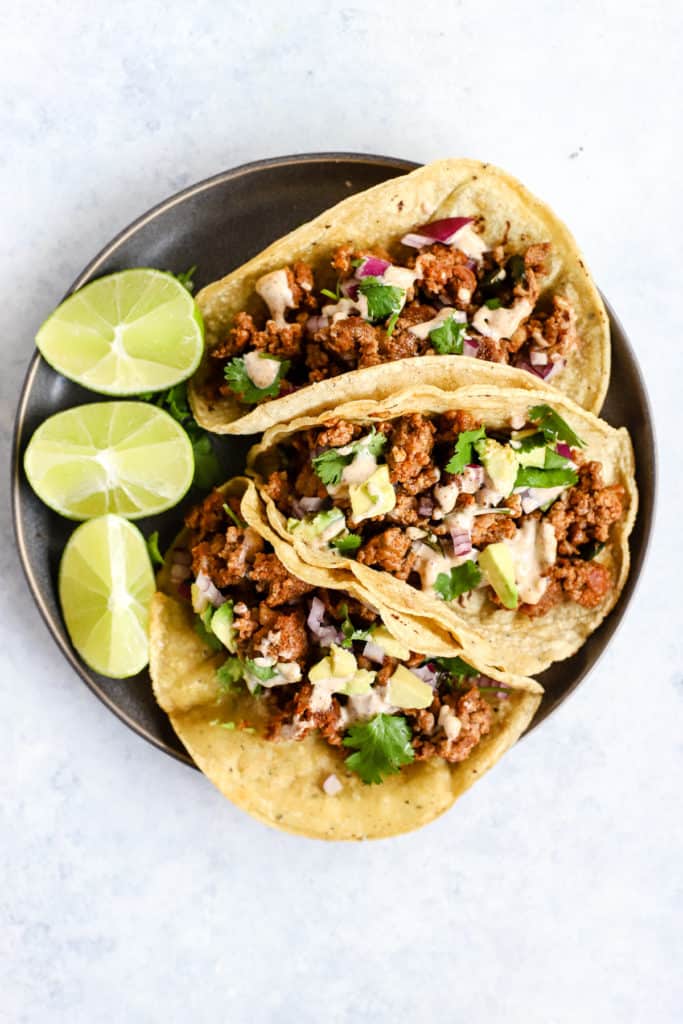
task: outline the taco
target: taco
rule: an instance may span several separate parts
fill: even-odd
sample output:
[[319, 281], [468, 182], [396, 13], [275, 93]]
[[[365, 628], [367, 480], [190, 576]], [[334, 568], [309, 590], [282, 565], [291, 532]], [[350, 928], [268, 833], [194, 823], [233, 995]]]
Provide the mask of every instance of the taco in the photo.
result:
[[251, 484], [235, 479], [188, 514], [187, 526], [167, 556], [150, 617], [151, 674], [156, 698], [200, 769], [236, 804], [269, 825], [323, 839], [356, 839], [386, 836], [417, 828], [442, 813], [511, 746], [529, 724], [540, 701], [541, 687], [531, 679], [488, 679], [459, 657], [432, 657], [428, 635], [417, 624], [361, 599], [353, 580], [347, 590], [338, 590], [333, 572], [302, 566], [306, 579], [290, 571], [299, 564], [290, 546], [278, 542], [287, 566], [245, 516], [271, 536]]
[[442, 625], [465, 650], [474, 650], [480, 664], [532, 675], [573, 654], [613, 607], [626, 580], [629, 564], [628, 540], [637, 506], [632, 446], [626, 429], [615, 429], [549, 388], [536, 391], [471, 387], [448, 394], [435, 388], [406, 392], [384, 402], [354, 402], [327, 413], [271, 428], [247, 461], [266, 504], [268, 522], [302, 559], [339, 574], [343, 569], [386, 607], [429, 616]]
[[206, 327], [207, 352], [189, 391], [197, 422], [216, 433], [258, 433], [270, 426], [353, 399], [388, 397], [408, 379], [413, 385], [465, 386], [486, 367], [492, 385], [525, 387], [548, 381], [589, 410], [599, 412], [608, 386], [610, 359], [609, 329], [605, 309], [570, 232], [549, 208], [503, 171], [475, 160], [441, 160], [350, 197], [278, 241], [226, 277], [206, 287], [196, 296]]

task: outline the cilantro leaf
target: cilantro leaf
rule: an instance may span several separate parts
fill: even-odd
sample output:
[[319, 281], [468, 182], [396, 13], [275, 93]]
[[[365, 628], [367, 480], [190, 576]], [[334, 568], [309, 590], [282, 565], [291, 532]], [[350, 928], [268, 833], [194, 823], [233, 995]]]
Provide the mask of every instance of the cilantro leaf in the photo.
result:
[[361, 537], [357, 534], [350, 532], [343, 536], [333, 538], [331, 542], [332, 546], [342, 553], [347, 552], [351, 552], [357, 550], [361, 544]]
[[340, 454], [337, 449], [331, 448], [317, 456], [313, 457], [312, 462], [314, 471], [325, 486], [336, 485], [341, 482], [343, 470], [350, 461], [351, 456]]
[[385, 284], [378, 278], [374, 276], [368, 276], [363, 278], [359, 285], [359, 290], [367, 300], [369, 318], [372, 322], [386, 319], [401, 310], [404, 302], [406, 293], [405, 289], [395, 286]]
[[513, 254], [507, 262], [506, 267], [514, 283], [522, 282], [526, 285], [526, 270], [524, 257], [519, 254]]
[[344, 603], [341, 605], [339, 610], [343, 618], [341, 625], [341, 631], [344, 638], [341, 643], [342, 647], [350, 649], [354, 641], [363, 640], [368, 640], [370, 637], [370, 629], [359, 629], [354, 626], [349, 617], [348, 609], [348, 605]]
[[578, 480], [578, 473], [572, 468], [555, 468], [549, 469], [527, 466], [520, 466], [515, 481], [515, 487], [526, 487], [549, 488], [561, 486], [570, 486], [576, 484]]
[[580, 557], [584, 560], [589, 561], [593, 560], [605, 547], [605, 543], [597, 541], [590, 541], [579, 548]]
[[355, 771], [366, 784], [380, 784], [386, 776], [396, 773], [404, 765], [411, 763], [414, 759], [414, 752], [411, 743], [412, 734], [405, 717], [380, 714], [368, 721], [351, 727], [343, 741], [345, 746], [355, 748], [356, 752], [347, 758], [346, 764], [351, 770]]
[[216, 635], [210, 629], [210, 616], [213, 612], [213, 608], [209, 606], [202, 615], [195, 618], [194, 627], [196, 632], [206, 647], [214, 651], [219, 651], [223, 649], [223, 645]]
[[186, 288], [186, 289], [191, 295], [194, 291], [195, 286], [193, 278], [198, 266], [193, 264], [187, 271], [172, 275]]
[[337, 284], [337, 288], [336, 292], [332, 292], [330, 289], [322, 288], [321, 290], [321, 294], [324, 295], [334, 301], [335, 303], [339, 301], [341, 297], [340, 288], [340, 283], [338, 280]]
[[517, 452], [527, 452], [539, 447], [544, 447], [547, 443], [545, 436], [542, 432], [534, 432], [533, 434], [520, 438], [513, 437], [514, 442], [513, 449]]
[[573, 447], [585, 447], [585, 443], [571, 428], [562, 417], [547, 404], [542, 404], [529, 409], [528, 414], [531, 421], [538, 425], [548, 442], [560, 440]]
[[[278, 372], [272, 384], [264, 388], [260, 388], [255, 385], [247, 373], [244, 357], [234, 357], [225, 367], [224, 372], [225, 379], [232, 391], [240, 396], [241, 401], [247, 404], [253, 404], [258, 402], [262, 399], [276, 397], [280, 389], [280, 383], [287, 372], [290, 364], [288, 360], [281, 361], [276, 359], [273, 360], [279, 363]], [[274, 358], [267, 355], [269, 359]]]
[[457, 321], [451, 316], [438, 327], [429, 333], [429, 340], [436, 351], [440, 354], [463, 354], [463, 338], [468, 325]]
[[349, 445], [349, 450], [344, 453], [335, 448], [328, 449], [312, 459], [313, 468], [323, 484], [328, 487], [340, 484], [344, 468], [351, 463], [360, 450], [366, 450], [375, 457], [381, 453], [386, 443], [386, 435], [377, 431], [373, 427], [370, 434]]
[[169, 413], [185, 430], [192, 444], [195, 466], [193, 484], [199, 488], [208, 490], [223, 478], [224, 474], [212, 447], [208, 433], [201, 428], [194, 419], [187, 398], [187, 382], [182, 382], [160, 393], [139, 395], [139, 399], [152, 402]]
[[229, 692], [234, 692], [243, 678], [244, 670], [244, 665], [239, 657], [228, 657], [224, 663], [216, 670], [216, 674], [218, 681], [222, 688]]
[[158, 531], [154, 531], [146, 540], [147, 549], [153, 565], [163, 565], [164, 560], [159, 549], [159, 535]]
[[253, 659], [246, 659], [245, 667], [250, 674], [263, 682], [265, 682], [275, 677], [277, 673], [275, 669], [272, 665], [266, 666], [258, 666]]
[[474, 588], [481, 581], [481, 572], [477, 564], [470, 559], [461, 565], [451, 568], [450, 573], [439, 573], [433, 588], [445, 601], [451, 601]]
[[461, 432], [458, 436], [455, 447], [453, 456], [445, 467], [446, 471], [455, 474], [463, 472], [465, 466], [472, 462], [473, 454], [473, 447], [476, 442], [486, 439], [486, 433], [484, 427], [480, 427], [475, 429]]
[[232, 509], [228, 503], [224, 503], [223, 508], [225, 512], [233, 522], [239, 529], [246, 529], [247, 524], [240, 519]]
[[437, 665], [441, 669], [449, 675], [458, 679], [469, 678], [476, 677], [480, 675], [479, 671], [470, 665], [458, 656], [453, 657], [444, 657], [432, 659]]
[[500, 308], [502, 304], [499, 298], [494, 297], [486, 300], [485, 305], [488, 309], [493, 310]]
[[395, 312], [388, 321], [386, 325], [386, 332], [388, 338], [392, 335], [399, 317], [399, 313]]

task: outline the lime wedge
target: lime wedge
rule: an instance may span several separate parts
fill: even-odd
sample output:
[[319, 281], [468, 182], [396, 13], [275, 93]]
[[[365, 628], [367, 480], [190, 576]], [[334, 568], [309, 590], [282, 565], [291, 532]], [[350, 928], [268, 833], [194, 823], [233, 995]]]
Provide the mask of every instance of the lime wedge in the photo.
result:
[[96, 280], [67, 298], [43, 324], [36, 335], [36, 343], [42, 355], [53, 368], [68, 378], [93, 391], [116, 396], [123, 396], [165, 389], [189, 377], [197, 369], [203, 350], [203, 324], [198, 308], [186, 288], [169, 273], [143, 268], [122, 271]]
[[155, 588], [154, 576], [143, 536], [135, 526], [115, 515], [106, 515], [80, 525], [71, 536], [64, 550], [59, 571], [59, 595], [65, 623], [73, 645], [85, 662], [97, 672], [112, 678], [124, 678], [138, 673], [148, 663], [148, 610]]
[[55, 511], [71, 519], [82, 520], [112, 512], [133, 519], [159, 513], [177, 504], [189, 488], [194, 473], [194, 460], [191, 442], [182, 427], [167, 413], [155, 406], [141, 402], [122, 401], [87, 404], [53, 415], [35, 431], [25, 452], [24, 467], [29, 483], [42, 501]]

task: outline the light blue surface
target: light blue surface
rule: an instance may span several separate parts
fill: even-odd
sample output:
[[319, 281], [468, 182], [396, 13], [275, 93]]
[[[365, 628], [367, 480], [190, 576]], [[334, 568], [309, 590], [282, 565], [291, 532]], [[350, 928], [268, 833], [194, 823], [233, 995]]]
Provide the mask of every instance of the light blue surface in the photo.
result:
[[7, 497], [2, 502], [1, 686], [3, 767], [0, 773], [0, 1020], [9, 1024], [149, 1022], [448, 1022], [546, 1024], [672, 1022], [683, 1019], [681, 844], [683, 668], [680, 432], [682, 416], [680, 117], [682, 32], [677, 3], [532, 3], [361, 3], [332, 10], [322, 3], [32, 3], [5, 9], [0, 44], [0, 196], [3, 252], [0, 389], [3, 454], [8, 461], [14, 405], [30, 352], [16, 339], [30, 336], [87, 260], [121, 227], [164, 196], [211, 173], [259, 157], [314, 150], [360, 150], [426, 160], [445, 155], [471, 155], [498, 162], [546, 198], [570, 223], [599, 282], [634, 340], [656, 411], [663, 455], [658, 531], [644, 579], [620, 632], [592, 677], [563, 708], [440, 821], [407, 838], [361, 846], [327, 846], [268, 831], [231, 807], [197, 774], [163, 756], [128, 731], [97, 702], [58, 655], [31, 601], [12, 547]]

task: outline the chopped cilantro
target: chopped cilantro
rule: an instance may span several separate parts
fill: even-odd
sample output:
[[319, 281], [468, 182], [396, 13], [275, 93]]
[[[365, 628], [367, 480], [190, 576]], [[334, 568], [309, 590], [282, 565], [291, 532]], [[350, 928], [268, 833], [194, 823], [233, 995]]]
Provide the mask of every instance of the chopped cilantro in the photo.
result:
[[545, 403], [529, 409], [528, 415], [531, 421], [536, 424], [543, 433], [547, 442], [558, 441], [563, 441], [572, 447], [585, 447], [585, 442], [575, 433], [561, 416]]
[[164, 560], [159, 549], [159, 535], [158, 531], [154, 531], [146, 540], [147, 549], [153, 565], [163, 565]]
[[392, 335], [399, 317], [399, 313], [395, 312], [390, 318], [386, 326], [386, 333], [389, 338]]
[[571, 461], [558, 453], [551, 448], [547, 447], [545, 452], [544, 469], [573, 468]]
[[359, 629], [355, 628], [349, 617], [348, 607], [345, 603], [340, 606], [340, 612], [343, 618], [341, 629], [344, 638], [341, 644], [342, 647], [350, 649], [354, 641], [367, 640], [370, 638], [370, 629]]
[[354, 551], [358, 549], [361, 543], [361, 537], [354, 533], [350, 532], [343, 536], [333, 538], [331, 542], [332, 546], [342, 553]]
[[268, 681], [276, 676], [276, 669], [272, 666], [258, 666], [253, 659], [247, 659], [245, 663], [245, 667], [250, 674], [263, 682]]
[[239, 529], [245, 529], [247, 524], [240, 519], [232, 509], [228, 503], [223, 503], [223, 508], [225, 512], [233, 522]]
[[486, 439], [486, 433], [484, 427], [480, 427], [475, 429], [461, 432], [458, 436], [455, 447], [453, 456], [447, 464], [445, 468], [448, 473], [458, 474], [464, 471], [465, 466], [472, 462], [473, 454], [473, 449], [476, 442]]
[[212, 720], [211, 725], [230, 731], [235, 730], [236, 726], [234, 721], [227, 721], [223, 722], [219, 720]]
[[312, 461], [314, 470], [325, 486], [332, 486], [340, 484], [344, 468], [351, 463], [360, 450], [364, 449], [377, 458], [386, 444], [386, 436], [382, 433], [376, 431], [374, 426], [369, 434], [348, 446], [350, 450], [343, 454], [339, 449], [331, 448], [314, 457]]
[[214, 651], [219, 651], [223, 649], [223, 645], [216, 635], [210, 629], [210, 618], [214, 608], [210, 606], [201, 615], [196, 617], [194, 623], [194, 627], [196, 632], [206, 647]]
[[399, 313], [403, 305], [406, 293], [404, 288], [385, 284], [378, 278], [374, 276], [367, 276], [359, 283], [359, 291], [366, 297], [368, 308], [368, 318], [373, 322], [386, 319], [395, 313]]
[[355, 771], [366, 784], [380, 784], [386, 776], [396, 773], [404, 765], [411, 763], [414, 759], [414, 752], [411, 743], [412, 734], [405, 717], [380, 714], [366, 722], [352, 726], [349, 730], [343, 742], [345, 746], [355, 748], [356, 752], [347, 758], [346, 764], [351, 770]]
[[340, 288], [340, 284], [338, 281], [336, 292], [333, 292], [329, 289], [325, 288], [321, 289], [321, 294], [333, 300], [335, 303], [339, 301], [341, 297]]
[[511, 438], [514, 442], [513, 449], [517, 452], [527, 452], [539, 447], [545, 446], [547, 444], [545, 436], [542, 432], [535, 432], [522, 438]]
[[[273, 360], [279, 363], [279, 368], [276, 376], [272, 384], [264, 388], [258, 388], [252, 381], [247, 372], [244, 357], [234, 357], [224, 368], [224, 375], [230, 389], [239, 396], [242, 401], [247, 404], [253, 404], [258, 402], [262, 399], [276, 397], [279, 393], [281, 381], [289, 369], [290, 364], [288, 360]], [[270, 355], [262, 358], [274, 359]]]
[[366, 258], [356, 258], [351, 260], [350, 266], [355, 269], [364, 264]]
[[481, 572], [477, 564], [470, 559], [459, 566], [451, 568], [450, 573], [439, 573], [434, 586], [435, 591], [446, 601], [451, 601], [474, 588], [481, 581]]
[[462, 323], [457, 321], [451, 316], [446, 320], [441, 325], [430, 332], [429, 338], [434, 349], [440, 354], [462, 354], [463, 350], [463, 338], [468, 326], [466, 322]]
[[592, 541], [582, 545], [579, 549], [580, 557], [584, 560], [589, 561], [593, 560], [605, 547], [605, 542]]
[[479, 671], [457, 656], [453, 657], [444, 657], [432, 659], [438, 667], [450, 676], [459, 679], [476, 677], [480, 675]]
[[528, 466], [519, 466], [514, 487], [526, 487], [549, 488], [575, 485], [578, 480], [578, 473], [571, 467], [565, 468], [560, 467], [552, 468], [543, 468]]
[[194, 291], [195, 286], [193, 278], [198, 266], [193, 264], [187, 271], [172, 275], [186, 288], [186, 289], [191, 295]]
[[502, 304], [499, 298], [494, 297], [486, 300], [485, 304], [488, 309], [493, 310], [500, 308]]

